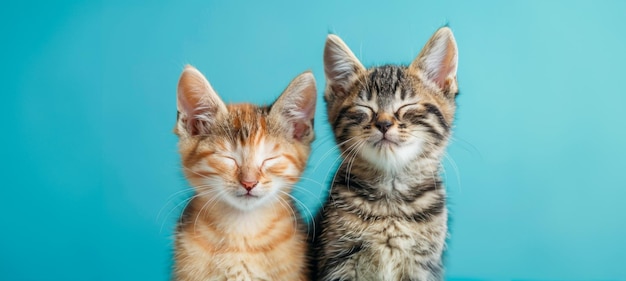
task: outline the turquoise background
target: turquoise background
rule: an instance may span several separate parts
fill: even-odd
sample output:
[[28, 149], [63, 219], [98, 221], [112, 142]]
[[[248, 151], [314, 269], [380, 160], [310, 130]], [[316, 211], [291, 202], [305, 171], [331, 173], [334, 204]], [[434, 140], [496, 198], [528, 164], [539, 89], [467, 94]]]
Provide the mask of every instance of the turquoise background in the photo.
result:
[[309, 191], [295, 194], [314, 210], [324, 189], [336, 156], [321, 95], [324, 85], [322, 54], [326, 35], [331, 31], [342, 37], [364, 64], [409, 63], [436, 29], [449, 22], [458, 41], [460, 97], [455, 132], [444, 163], [451, 213], [451, 231], [447, 261], [447, 280], [626, 280], [626, 92], [624, 88], [626, 57], [626, 1], [410, 1], [192, 1], [4, 1], [0, 7], [1, 150], [0, 225], [0, 280], [168, 280], [171, 263], [172, 231], [188, 187], [182, 177], [173, 129], [176, 112], [175, 88], [184, 64], [197, 65], [227, 102], [271, 102], [297, 74], [310, 68], [317, 77], [319, 93], [314, 152], [303, 186]]

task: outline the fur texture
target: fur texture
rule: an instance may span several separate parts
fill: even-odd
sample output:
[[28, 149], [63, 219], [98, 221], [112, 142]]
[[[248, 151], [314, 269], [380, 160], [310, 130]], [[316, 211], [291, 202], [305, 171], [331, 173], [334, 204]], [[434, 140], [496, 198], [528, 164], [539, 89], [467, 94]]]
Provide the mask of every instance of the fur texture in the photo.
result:
[[414, 61], [408, 66], [388, 65], [366, 69], [338, 36], [328, 35], [324, 55], [326, 82], [325, 98], [330, 122], [343, 159], [331, 184], [330, 196], [321, 213], [321, 231], [316, 239], [317, 271], [319, 280], [440, 280], [443, 276], [442, 254], [447, 233], [446, 195], [439, 173], [441, 161], [451, 130], [455, 109], [455, 97], [458, 91], [456, 78], [457, 60], [457, 47], [451, 30], [445, 26], [435, 33]]
[[261, 107], [249, 104], [225, 105], [202, 74], [190, 65], [182, 73], [178, 87], [178, 119], [174, 131], [179, 137], [179, 148], [185, 176], [195, 190], [195, 194], [183, 213], [176, 230], [174, 279], [179, 281], [236, 280], [308, 280], [308, 268], [306, 235], [289, 193], [305, 168], [314, 136], [313, 126], [316, 98], [315, 79], [309, 71], [295, 78], [279, 98], [270, 106]]

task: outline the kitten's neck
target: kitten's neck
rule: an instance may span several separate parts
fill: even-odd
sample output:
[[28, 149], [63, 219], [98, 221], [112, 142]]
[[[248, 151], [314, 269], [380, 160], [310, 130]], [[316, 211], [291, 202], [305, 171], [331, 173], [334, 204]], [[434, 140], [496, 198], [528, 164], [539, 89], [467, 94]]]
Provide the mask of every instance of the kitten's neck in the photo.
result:
[[433, 157], [422, 157], [410, 161], [405, 165], [401, 167], [389, 167], [389, 169], [382, 169], [364, 159], [349, 164], [345, 163], [339, 168], [338, 173], [336, 177], [347, 176], [351, 178], [355, 177], [364, 182], [382, 182], [403, 181], [417, 184], [426, 183], [434, 181], [440, 181], [439, 171], [440, 159]]
[[236, 234], [252, 235], [265, 230], [269, 223], [283, 219], [288, 219], [291, 217], [285, 207], [277, 202], [280, 200], [288, 200], [286, 199], [276, 199], [276, 202], [269, 202], [250, 210], [242, 210], [224, 202], [207, 202], [196, 197], [192, 203], [194, 209], [194, 213], [198, 216], [198, 220], [210, 224], [215, 227], [229, 233]]

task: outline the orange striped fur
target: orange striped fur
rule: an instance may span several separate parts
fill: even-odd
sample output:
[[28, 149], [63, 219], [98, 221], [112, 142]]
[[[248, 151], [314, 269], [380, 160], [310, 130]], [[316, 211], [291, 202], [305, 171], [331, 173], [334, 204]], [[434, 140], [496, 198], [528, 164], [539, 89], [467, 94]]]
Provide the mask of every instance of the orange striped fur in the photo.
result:
[[195, 194], [181, 217], [176, 231], [174, 280], [184, 281], [199, 280], [307, 280], [308, 267], [306, 235], [303, 230], [306, 226], [300, 220], [289, 193], [298, 180], [306, 165], [310, 151], [310, 145], [314, 138], [313, 121], [316, 97], [315, 81], [311, 72], [306, 72], [295, 78], [274, 104], [263, 107], [247, 104], [225, 105], [201, 73], [189, 65], [181, 76], [178, 89], [178, 119], [174, 131], [179, 137], [179, 148], [185, 176], [195, 190]]

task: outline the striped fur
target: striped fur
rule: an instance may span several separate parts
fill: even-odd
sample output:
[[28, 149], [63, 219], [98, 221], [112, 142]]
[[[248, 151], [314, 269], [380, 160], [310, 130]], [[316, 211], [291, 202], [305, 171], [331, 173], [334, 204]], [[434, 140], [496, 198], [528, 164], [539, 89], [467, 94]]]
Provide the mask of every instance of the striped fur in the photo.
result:
[[225, 105], [201, 73], [190, 66], [184, 70], [179, 82], [178, 93], [178, 119], [174, 131], [179, 137], [179, 148], [185, 176], [196, 192], [181, 217], [176, 230], [174, 279], [181, 281], [204, 280], [308, 280], [307, 242], [304, 225], [297, 213], [289, 193], [305, 168], [310, 151], [310, 145], [314, 138], [313, 124], [316, 96], [315, 82], [312, 74], [307, 72], [295, 78], [277, 101], [270, 106], [261, 107], [249, 104]]
[[452, 32], [447, 28], [442, 28], [435, 33], [410, 66], [387, 65], [365, 69], [338, 36], [328, 35], [324, 55], [327, 84], [325, 96], [329, 119], [343, 159], [332, 181], [329, 199], [325, 204], [320, 216], [321, 230], [314, 244], [317, 257], [317, 274], [319, 280], [441, 280], [443, 276], [442, 253], [447, 232], [447, 216], [445, 191], [439, 172], [442, 157], [450, 134], [455, 111], [457, 50]]

